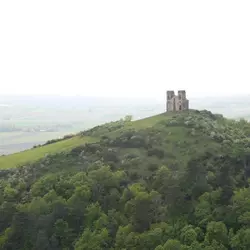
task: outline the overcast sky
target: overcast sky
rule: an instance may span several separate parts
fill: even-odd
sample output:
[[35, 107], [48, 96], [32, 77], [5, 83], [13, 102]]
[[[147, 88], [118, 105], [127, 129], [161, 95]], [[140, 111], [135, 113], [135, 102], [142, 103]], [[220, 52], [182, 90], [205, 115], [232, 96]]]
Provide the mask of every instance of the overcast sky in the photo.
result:
[[108, 1], [82, 0], [78, 1], [48, 0], [36, 1], [14, 0], [12, 1], [0, 1], [0, 94], [48, 94], [106, 96], [148, 96], [155, 97], [165, 95], [166, 89], [186, 89], [190, 96], [203, 95], [227, 95], [245, 93], [250, 94], [250, 1], [211, 0], [207, 1], [181, 1], [175, 0], [171, 1], [121, 0]]

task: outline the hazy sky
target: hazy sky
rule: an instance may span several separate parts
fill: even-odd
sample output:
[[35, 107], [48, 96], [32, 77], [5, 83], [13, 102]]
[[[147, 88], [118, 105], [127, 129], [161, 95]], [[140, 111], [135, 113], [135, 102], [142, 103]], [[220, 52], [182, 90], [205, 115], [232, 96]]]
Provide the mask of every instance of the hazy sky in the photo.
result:
[[125, 0], [103, 1], [87, 0], [73, 1], [53, 0], [31, 1], [19, 0], [7, 1], [1, 0], [0, 5], [0, 94], [44, 94], [118, 96], [163, 96], [167, 89], [186, 89], [189, 95], [228, 95], [234, 92], [239, 93], [250, 92], [250, 1], [211, 0], [183, 1], [174, 0], [168, 1]]

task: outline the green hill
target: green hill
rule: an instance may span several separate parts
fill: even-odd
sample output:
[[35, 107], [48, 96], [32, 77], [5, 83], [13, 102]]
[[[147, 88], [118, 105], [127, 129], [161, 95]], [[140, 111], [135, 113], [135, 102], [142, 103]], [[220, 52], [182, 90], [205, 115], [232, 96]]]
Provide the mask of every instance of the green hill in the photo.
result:
[[225, 119], [208, 111], [192, 111], [162, 114], [133, 122], [122, 120], [102, 125], [80, 133], [75, 137], [48, 144], [34, 149], [0, 158], [0, 231], [0, 249], [121, 249], [182, 249], [193, 250], [203, 249], [207, 250], [218, 249], [250, 249], [249, 205], [250, 201], [249, 179], [250, 173], [250, 124], [243, 120], [237, 121]]
[[[157, 122], [167, 118], [168, 119], [172, 115], [162, 114], [140, 120], [133, 122], [125, 122], [123, 121], [113, 122], [96, 127], [84, 133], [85, 134], [92, 134], [90, 136], [75, 136], [75, 137], [63, 140], [55, 140], [55, 143], [38, 147], [32, 149], [17, 153], [5, 156], [0, 157], [0, 169], [5, 169], [17, 167], [24, 165], [27, 163], [31, 163], [36, 161], [44, 157], [49, 154], [54, 154], [60, 152], [66, 152], [70, 150], [75, 147], [82, 145], [86, 143], [91, 143], [99, 141], [101, 136], [105, 134], [110, 134], [115, 135], [114, 131], [121, 132], [119, 131], [125, 130], [130, 128], [139, 129], [148, 128], [154, 126]], [[90, 131], [95, 131], [92, 133]]]

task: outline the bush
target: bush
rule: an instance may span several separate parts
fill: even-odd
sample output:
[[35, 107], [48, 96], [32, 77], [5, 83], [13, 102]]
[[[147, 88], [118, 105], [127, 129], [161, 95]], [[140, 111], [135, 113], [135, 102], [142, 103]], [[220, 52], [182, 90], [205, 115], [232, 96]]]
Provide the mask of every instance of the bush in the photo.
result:
[[72, 134], [67, 134], [69, 135], [65, 135], [63, 138], [63, 140], [70, 139], [74, 137], [76, 135]]
[[161, 159], [164, 158], [164, 154], [165, 155], [163, 150], [158, 148], [151, 148], [153, 149], [149, 149], [148, 152], [148, 156], [156, 156]]
[[86, 146], [85, 145], [81, 145], [72, 149], [70, 154], [75, 156], [76, 154], [78, 156], [81, 152], [85, 150]]
[[120, 160], [119, 159], [117, 155], [116, 152], [110, 151], [106, 151], [103, 155], [103, 157], [104, 161], [108, 162], [112, 162], [116, 163]]

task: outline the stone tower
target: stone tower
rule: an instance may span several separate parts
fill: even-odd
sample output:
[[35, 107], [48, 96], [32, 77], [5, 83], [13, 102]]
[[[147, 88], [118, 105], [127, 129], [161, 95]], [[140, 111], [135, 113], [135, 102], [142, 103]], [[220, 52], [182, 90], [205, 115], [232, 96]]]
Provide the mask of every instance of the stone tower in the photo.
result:
[[170, 111], [179, 111], [188, 110], [189, 108], [189, 101], [186, 97], [186, 91], [184, 90], [179, 90], [177, 95], [176, 96], [174, 91], [167, 91], [167, 104], [166, 106], [167, 112]]

